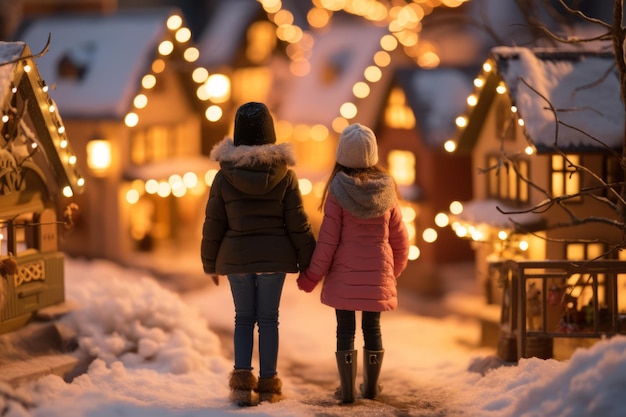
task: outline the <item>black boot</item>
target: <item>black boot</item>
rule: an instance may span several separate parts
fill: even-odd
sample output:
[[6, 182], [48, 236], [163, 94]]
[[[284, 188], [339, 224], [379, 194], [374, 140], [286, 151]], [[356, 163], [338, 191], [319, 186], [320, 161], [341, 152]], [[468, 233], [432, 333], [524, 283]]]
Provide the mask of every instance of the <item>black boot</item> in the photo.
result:
[[356, 389], [355, 384], [357, 368], [357, 351], [355, 350], [336, 351], [336, 358], [341, 384], [340, 392], [341, 394], [340, 398], [343, 403], [352, 403], [355, 401], [356, 393]]
[[382, 391], [382, 386], [378, 384], [378, 382], [384, 354], [384, 350], [376, 351], [372, 351], [364, 349], [363, 379], [363, 383], [360, 388], [364, 398], [373, 399]]

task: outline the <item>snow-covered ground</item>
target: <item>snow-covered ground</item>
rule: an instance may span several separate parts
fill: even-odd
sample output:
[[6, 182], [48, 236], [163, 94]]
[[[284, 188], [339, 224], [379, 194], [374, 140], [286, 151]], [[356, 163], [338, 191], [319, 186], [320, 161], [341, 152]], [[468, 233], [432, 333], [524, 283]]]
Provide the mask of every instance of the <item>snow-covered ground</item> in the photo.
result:
[[281, 306], [279, 368], [286, 398], [279, 403], [239, 409], [228, 402], [227, 378], [231, 370], [233, 310], [229, 286], [224, 278], [220, 286], [208, 285], [182, 295], [169, 290], [144, 272], [122, 268], [104, 261], [66, 260], [66, 291], [68, 299], [80, 307], [62, 319], [62, 324], [71, 328], [78, 334], [81, 354], [96, 357], [86, 371], [69, 383], [56, 376], [48, 376], [15, 389], [10, 396], [0, 397], [0, 415], [14, 417], [135, 416], [139, 417], [248, 415], [253, 416], [466, 416], [477, 417], [584, 416], [621, 417], [626, 415], [626, 336], [599, 342], [588, 350], [577, 350], [569, 361], [527, 359], [514, 366], [497, 367], [484, 375], [467, 370], [494, 352], [476, 348], [479, 332], [476, 324], [453, 317], [436, 318], [421, 316], [405, 307], [382, 315], [383, 337], [386, 351], [381, 379], [384, 389], [379, 401], [359, 399], [352, 405], [339, 405], [331, 396], [338, 382], [334, 363], [335, 333], [334, 311], [319, 302], [319, 289], [309, 295], [298, 290], [293, 275], [287, 278]]

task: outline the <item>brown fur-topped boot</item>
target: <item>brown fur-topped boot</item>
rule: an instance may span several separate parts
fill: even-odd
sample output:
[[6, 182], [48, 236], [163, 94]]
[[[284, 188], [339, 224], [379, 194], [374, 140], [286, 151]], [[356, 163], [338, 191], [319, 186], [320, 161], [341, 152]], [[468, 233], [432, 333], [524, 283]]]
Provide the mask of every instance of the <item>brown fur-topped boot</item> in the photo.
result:
[[237, 369], [232, 372], [229, 381], [229, 388], [231, 389], [229, 399], [234, 403], [240, 406], [248, 406], [252, 405], [252, 391], [257, 389], [257, 379], [250, 370], [244, 369]]
[[278, 402], [283, 398], [282, 391], [282, 382], [277, 376], [273, 376], [268, 378], [259, 378], [258, 385], [256, 390], [259, 395], [259, 402], [266, 401], [272, 403]]

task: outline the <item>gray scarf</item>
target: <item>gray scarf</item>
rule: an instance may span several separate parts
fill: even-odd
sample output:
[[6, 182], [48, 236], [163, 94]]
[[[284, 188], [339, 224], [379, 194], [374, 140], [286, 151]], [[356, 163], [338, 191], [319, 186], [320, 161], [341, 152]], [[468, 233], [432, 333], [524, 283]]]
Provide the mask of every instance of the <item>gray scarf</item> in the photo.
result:
[[358, 178], [352, 177], [343, 172], [338, 172], [330, 183], [329, 189], [329, 193], [333, 195], [340, 205], [343, 208], [358, 218], [370, 218], [379, 217], [394, 206], [397, 200], [395, 185], [391, 176], [383, 173], [374, 172], [363, 178]]

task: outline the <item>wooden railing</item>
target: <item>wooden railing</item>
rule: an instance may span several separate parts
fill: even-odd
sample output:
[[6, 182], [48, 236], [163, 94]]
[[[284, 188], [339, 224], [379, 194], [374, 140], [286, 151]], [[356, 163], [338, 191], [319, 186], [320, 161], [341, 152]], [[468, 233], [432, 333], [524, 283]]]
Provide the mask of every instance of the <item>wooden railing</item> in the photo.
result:
[[[626, 306], [626, 262], [617, 260], [575, 261], [547, 260], [545, 261], [508, 261], [493, 263], [489, 266], [499, 271], [503, 294], [502, 298], [501, 331], [507, 333], [516, 339], [517, 359], [529, 356], [527, 350], [527, 341], [529, 337], [540, 338], [600, 338], [626, 332], [626, 322], [619, 310], [619, 299]], [[583, 292], [587, 293], [588, 303], [579, 310], [578, 298], [573, 295], [576, 291], [580, 297]], [[539, 326], [534, 326], [529, 324], [535, 313], [534, 307], [539, 308]], [[530, 306], [527, 300], [531, 290], [537, 297]], [[555, 290], [553, 283], [560, 282]]]

